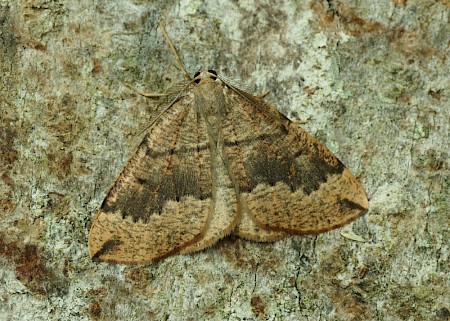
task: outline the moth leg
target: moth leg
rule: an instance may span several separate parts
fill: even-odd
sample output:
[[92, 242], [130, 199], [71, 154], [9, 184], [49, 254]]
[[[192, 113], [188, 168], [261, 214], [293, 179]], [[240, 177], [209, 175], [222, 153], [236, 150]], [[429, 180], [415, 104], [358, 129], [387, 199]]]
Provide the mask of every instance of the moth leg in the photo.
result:
[[269, 93], [270, 95], [270, 91], [268, 91], [270, 90], [266, 91], [260, 94], [261, 95], [257, 95], [255, 96], [259, 98], [262, 99], [268, 95]]
[[292, 120], [292, 122], [298, 125], [302, 125], [307, 123], [309, 122], [309, 118], [308, 117], [306, 118], [296, 120]]
[[143, 91], [140, 90], [134, 86], [128, 83], [125, 83], [126, 86], [140, 95], [141, 95], [148, 98], [155, 98], [166, 97], [170, 94], [166, 93], [147, 93]]

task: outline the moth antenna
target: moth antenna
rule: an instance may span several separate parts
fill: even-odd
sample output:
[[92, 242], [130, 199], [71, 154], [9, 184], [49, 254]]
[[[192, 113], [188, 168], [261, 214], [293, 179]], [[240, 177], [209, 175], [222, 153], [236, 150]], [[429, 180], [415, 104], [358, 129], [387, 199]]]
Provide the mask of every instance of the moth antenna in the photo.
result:
[[192, 79], [187, 72], [176, 49], [172, 42], [171, 41], [167, 33], [163, 24], [159, 19], [158, 21], [157, 21], [162, 31], [164, 37], [167, 43], [174, 54], [175, 56], [178, 67], [180, 68], [184, 75], [188, 80], [192, 80]]

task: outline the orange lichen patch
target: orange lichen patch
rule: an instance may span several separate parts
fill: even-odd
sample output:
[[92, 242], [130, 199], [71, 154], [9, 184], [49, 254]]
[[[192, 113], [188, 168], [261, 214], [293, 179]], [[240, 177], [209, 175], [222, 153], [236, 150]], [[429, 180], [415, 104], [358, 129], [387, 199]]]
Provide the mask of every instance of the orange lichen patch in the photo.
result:
[[366, 304], [364, 302], [360, 302], [355, 295], [351, 295], [342, 290], [343, 291], [334, 292], [332, 298], [333, 305], [336, 309], [338, 313], [346, 316], [347, 320], [354, 320], [369, 319], [366, 314], [368, 313]]
[[125, 272], [125, 276], [133, 285], [136, 289], [141, 290], [145, 289], [148, 285], [149, 280], [151, 277], [151, 275], [149, 271], [141, 267], [133, 267], [131, 268]]
[[9, 169], [13, 166], [14, 162], [18, 159], [18, 152], [14, 148], [14, 142], [16, 135], [16, 133], [14, 129], [7, 126], [7, 121], [5, 120], [0, 127], [0, 169], [1, 171]]
[[4, 236], [0, 234], [0, 256], [9, 258], [14, 262], [16, 274], [20, 281], [32, 291], [41, 294], [46, 294], [54, 292], [67, 292], [67, 286], [61, 276], [57, 275], [51, 270], [46, 267], [39, 253], [38, 246], [31, 244], [22, 244], [14, 242], [9, 243], [5, 242]]
[[5, 172], [1, 174], [0, 179], [6, 187], [2, 194], [3, 194], [1, 199], [0, 197], [0, 216], [5, 215], [11, 211], [16, 205], [17, 204], [13, 202], [13, 196], [15, 187], [15, 183], [13, 179], [9, 176], [7, 172]]
[[93, 300], [89, 306], [87, 313], [95, 320], [99, 319], [101, 315], [102, 311], [99, 301]]
[[261, 297], [257, 295], [253, 295], [251, 299], [251, 304], [252, 312], [259, 318], [264, 318], [265, 316], [267, 307], [265, 303]]

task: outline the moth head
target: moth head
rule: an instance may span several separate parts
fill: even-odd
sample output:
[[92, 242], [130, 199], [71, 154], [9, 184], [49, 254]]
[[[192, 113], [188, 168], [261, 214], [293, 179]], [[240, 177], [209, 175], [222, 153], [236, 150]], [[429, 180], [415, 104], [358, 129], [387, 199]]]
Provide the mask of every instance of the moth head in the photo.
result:
[[202, 70], [195, 73], [193, 81], [197, 84], [200, 84], [201, 82], [208, 81], [215, 81], [217, 78], [217, 72], [213, 70]]

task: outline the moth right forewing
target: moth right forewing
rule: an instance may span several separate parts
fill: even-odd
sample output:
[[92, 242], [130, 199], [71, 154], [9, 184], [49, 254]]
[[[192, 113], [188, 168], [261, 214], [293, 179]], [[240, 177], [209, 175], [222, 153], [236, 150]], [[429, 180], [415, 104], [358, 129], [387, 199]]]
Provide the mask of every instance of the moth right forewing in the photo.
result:
[[294, 234], [314, 234], [330, 230], [343, 225], [367, 211], [367, 197], [361, 186], [347, 168], [325, 147], [305, 131], [289, 120], [261, 99], [239, 90], [234, 89], [227, 97], [229, 114], [225, 125], [228, 141], [225, 145], [232, 174], [239, 184], [240, 199], [248, 208], [248, 214], [259, 227], [272, 231], [282, 231]]
[[245, 198], [241, 198], [239, 195], [239, 202], [242, 208], [241, 219], [235, 229], [234, 234], [242, 238], [249, 240], [261, 242], [266, 242], [275, 241], [289, 236], [289, 234], [285, 232], [281, 231], [275, 231], [268, 229], [257, 222], [250, 212], [248, 208], [248, 204], [246, 203]]
[[252, 93], [256, 89], [252, 87], [254, 86], [248, 86], [250, 85], [244, 83], [241, 79], [232, 77], [219, 73], [218, 78], [227, 85], [234, 88], [236, 90], [247, 93]]

